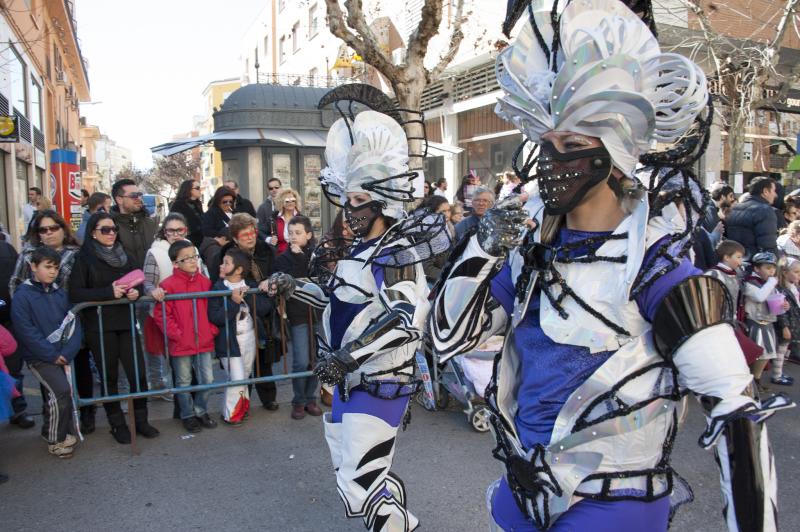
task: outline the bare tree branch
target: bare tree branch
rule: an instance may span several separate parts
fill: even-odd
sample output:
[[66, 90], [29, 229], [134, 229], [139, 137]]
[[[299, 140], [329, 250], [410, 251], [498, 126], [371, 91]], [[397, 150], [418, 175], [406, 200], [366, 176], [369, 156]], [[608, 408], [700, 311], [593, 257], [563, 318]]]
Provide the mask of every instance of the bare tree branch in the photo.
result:
[[442, 17], [442, 6], [443, 0], [425, 0], [421, 13], [420, 20], [417, 27], [410, 37], [407, 48], [406, 61], [409, 66], [416, 66], [421, 65], [424, 60], [431, 38], [438, 33]]
[[430, 83], [439, 78], [442, 73], [452, 61], [457, 53], [464, 36], [462, 29], [462, 25], [465, 19], [463, 15], [464, 0], [458, 0], [453, 27], [450, 38], [448, 49], [440, 59], [436, 66], [428, 73], [428, 82]]
[[[337, 0], [325, 0], [327, 11], [327, 24], [332, 34], [343, 41], [359, 55], [366, 62], [390, 79], [398, 76], [398, 69], [384, 53], [379, 46], [375, 37], [368, 25], [364, 16], [361, 0], [346, 0], [345, 5], [348, 11], [347, 23]], [[352, 30], [348, 29], [348, 25]]]

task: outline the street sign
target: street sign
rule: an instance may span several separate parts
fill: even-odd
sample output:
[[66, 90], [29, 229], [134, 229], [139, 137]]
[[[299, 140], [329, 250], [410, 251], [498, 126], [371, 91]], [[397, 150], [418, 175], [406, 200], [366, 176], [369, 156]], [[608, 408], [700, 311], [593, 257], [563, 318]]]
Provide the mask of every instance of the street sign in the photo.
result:
[[18, 142], [19, 140], [18, 116], [0, 115], [0, 142]]

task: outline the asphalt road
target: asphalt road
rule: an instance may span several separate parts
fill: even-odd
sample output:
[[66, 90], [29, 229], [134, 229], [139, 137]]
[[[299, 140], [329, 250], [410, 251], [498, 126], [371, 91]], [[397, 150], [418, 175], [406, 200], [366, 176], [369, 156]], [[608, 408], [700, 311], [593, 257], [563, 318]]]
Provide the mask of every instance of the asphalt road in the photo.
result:
[[[129, 446], [114, 444], [102, 414], [98, 416], [98, 430], [83, 443], [69, 461], [49, 456], [39, 433], [39, 416], [36, 429], [25, 431], [9, 426], [0, 427], [0, 469], [11, 476], [11, 481], [0, 486], [0, 522], [4, 531], [17, 531], [74, 529], [85, 531], [131, 531], [204, 530], [331, 531], [364, 530], [359, 520], [347, 521], [334, 488], [334, 480], [320, 419], [308, 417], [300, 422], [289, 418], [290, 385], [279, 385], [280, 410], [273, 413], [256, 407], [246, 425], [236, 428], [221, 426], [188, 438], [178, 421], [171, 420], [172, 403], [151, 402], [152, 418], [162, 434], [157, 440], [140, 440], [141, 455], [132, 457]], [[487, 530], [484, 488], [501, 474], [500, 464], [491, 458], [491, 436], [474, 432], [458, 409], [432, 413], [414, 405], [411, 426], [400, 435], [394, 470], [404, 479], [410, 495], [410, 509], [420, 518], [422, 530], [441, 531]], [[694, 490], [695, 502], [680, 509], [670, 530], [723, 532], [717, 471], [711, 453], [701, 450], [695, 443], [705, 424], [695, 403], [675, 447], [673, 464]], [[790, 410], [772, 419], [769, 425], [778, 467], [782, 530], [800, 530], [800, 516], [793, 504], [800, 487], [798, 410]], [[31, 380], [27, 385], [34, 412], [38, 409], [38, 389]], [[211, 398], [212, 411], [219, 411], [220, 394]], [[798, 400], [800, 384], [785, 390]], [[790, 365], [789, 372], [800, 379], [800, 368]]]

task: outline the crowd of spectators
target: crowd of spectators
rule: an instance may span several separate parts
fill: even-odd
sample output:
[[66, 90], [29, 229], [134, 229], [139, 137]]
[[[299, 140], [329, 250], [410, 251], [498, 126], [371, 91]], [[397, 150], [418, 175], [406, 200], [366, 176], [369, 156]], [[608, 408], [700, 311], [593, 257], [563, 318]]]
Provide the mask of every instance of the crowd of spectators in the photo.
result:
[[[303, 216], [299, 193], [273, 178], [266, 183], [268, 195], [256, 210], [234, 181], [225, 181], [204, 208], [199, 182], [184, 181], [160, 226], [146, 211], [137, 183], [125, 179], [115, 182], [110, 196], [102, 193], [84, 194], [83, 219], [76, 235], [60, 215], [43, 203], [40, 190], [31, 188], [25, 212], [28, 229], [19, 255], [7, 236], [0, 243], [0, 296], [8, 305], [0, 310], [0, 349], [10, 380], [0, 378], [0, 392], [11, 383], [11, 402], [0, 406], [0, 414], [22, 429], [34, 427], [23, 391], [23, 361], [41, 384], [45, 402], [42, 433], [53, 456], [69, 457], [75, 448], [77, 428], [87, 435], [95, 431], [95, 406], [84, 406], [74, 420], [67, 367], [73, 368], [77, 394], [84, 399], [93, 397], [98, 379], [102, 395], [117, 395], [122, 383], [134, 392], [212, 382], [214, 358], [219, 360], [231, 380], [271, 375], [273, 364], [291, 350], [292, 372], [306, 371], [314, 365], [317, 314], [310, 308], [292, 300], [285, 309], [266, 295], [268, 277], [279, 270], [295, 277], [309, 277], [309, 259], [316, 240], [309, 218]], [[712, 201], [699, 225], [693, 257], [696, 266], [724, 281], [739, 312], [743, 336], [751, 341], [753, 374], [758, 378], [772, 360], [772, 384], [788, 385], [792, 379], [782, 373], [782, 360], [800, 355], [800, 305], [797, 288], [800, 277], [800, 192], [781, 196], [777, 183], [768, 177], [757, 177], [739, 199], [728, 184], [716, 183], [710, 191]], [[524, 192], [516, 175], [507, 172], [493, 189], [485, 185], [474, 171], [464, 176], [450, 203], [446, 179], [424, 184], [426, 193], [415, 209], [443, 215], [454, 243], [474, 231], [487, 210], [508, 194]], [[178, 394], [174, 415], [190, 433], [216, 427], [206, 393]], [[293, 381], [292, 419], [321, 415], [317, 394], [329, 405], [328, 395], [313, 377]], [[250, 405], [250, 387], [228, 387], [221, 410], [221, 421], [232, 426], [244, 423]], [[86, 309], [76, 321], [67, 310], [80, 302], [125, 300], [134, 303], [145, 294], [155, 302], [134, 304], [139, 328], [132, 329], [129, 305], [104, 307], [101, 318], [95, 308]], [[103, 402], [113, 438], [124, 445], [132, 439], [119, 402]], [[133, 400], [135, 432], [149, 439], [160, 434], [149, 422], [146, 398]], [[167, 295], [212, 290], [231, 290], [225, 305], [220, 297], [198, 300], [164, 300]], [[264, 409], [278, 411], [275, 383], [260, 383], [253, 387]], [[340, 212], [325, 242], [352, 237]], [[446, 256], [425, 263], [425, 273], [431, 283], [439, 278]], [[125, 280], [140, 269], [144, 278], [140, 284]], [[777, 293], [783, 297], [779, 314], [772, 302]], [[16, 294], [22, 291], [24, 304], [16, 304]], [[166, 392], [159, 397], [173, 401]]]

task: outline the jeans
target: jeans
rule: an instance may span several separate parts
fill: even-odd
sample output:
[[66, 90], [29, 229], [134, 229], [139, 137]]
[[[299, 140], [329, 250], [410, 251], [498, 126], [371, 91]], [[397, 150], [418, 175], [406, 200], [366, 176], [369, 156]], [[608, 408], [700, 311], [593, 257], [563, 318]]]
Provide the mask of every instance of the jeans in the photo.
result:
[[166, 388], [171, 381], [170, 367], [163, 355], [146, 352], [147, 370], [149, 389], [153, 390]]
[[[291, 325], [290, 332], [291, 336], [292, 368], [293, 373], [308, 371], [310, 368], [310, 359], [311, 349], [308, 324]], [[315, 394], [318, 384], [317, 377], [298, 378], [292, 379], [292, 383], [294, 395], [292, 402], [293, 405], [305, 405], [315, 401]], [[312, 347], [316, 350], [316, 341]]]
[[[177, 387], [190, 386], [192, 378], [192, 368], [194, 368], [198, 384], [208, 384], [213, 383], [212, 353], [208, 352], [195, 355], [179, 356], [170, 357]], [[210, 390], [196, 392], [193, 400], [191, 393], [177, 393], [177, 401], [179, 406], [181, 419], [187, 419], [194, 416], [200, 417], [207, 413], [207, 404]]]

